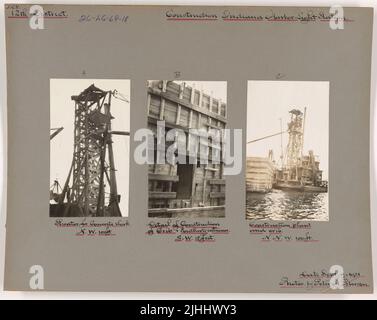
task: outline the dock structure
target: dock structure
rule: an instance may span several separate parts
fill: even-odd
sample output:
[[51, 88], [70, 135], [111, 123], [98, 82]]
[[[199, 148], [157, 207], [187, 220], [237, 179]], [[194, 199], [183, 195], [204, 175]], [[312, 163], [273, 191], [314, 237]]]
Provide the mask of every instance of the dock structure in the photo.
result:
[[[153, 144], [153, 150], [156, 160], [157, 140], [157, 121], [165, 121], [165, 131], [167, 132], [172, 129], [178, 129], [185, 134], [178, 137], [178, 155], [181, 149], [188, 154], [197, 147], [199, 136], [193, 135], [191, 129], [204, 130], [219, 133], [214, 137], [208, 139], [206, 145], [200, 145], [200, 149], [194, 157], [188, 155], [185, 163], [172, 164], [168, 163], [162, 164], [155, 163], [149, 165], [148, 184], [149, 191], [148, 212], [150, 217], [167, 217], [185, 215], [198, 217], [202, 216], [209, 217], [225, 216], [225, 180], [223, 174], [222, 149], [224, 144], [218, 143], [222, 136], [222, 131], [226, 126], [227, 108], [226, 103], [211, 95], [188, 85], [184, 82], [164, 81], [148, 81], [147, 105], [148, 115], [148, 128], [154, 133]], [[212, 163], [212, 154], [218, 155], [219, 163]], [[208, 162], [202, 161], [203, 156], [208, 157]]]
[[246, 164], [246, 190], [249, 192], [257, 192], [264, 193], [268, 192], [272, 189], [274, 181], [275, 167], [272, 158], [272, 154], [270, 151], [269, 157], [247, 157]]

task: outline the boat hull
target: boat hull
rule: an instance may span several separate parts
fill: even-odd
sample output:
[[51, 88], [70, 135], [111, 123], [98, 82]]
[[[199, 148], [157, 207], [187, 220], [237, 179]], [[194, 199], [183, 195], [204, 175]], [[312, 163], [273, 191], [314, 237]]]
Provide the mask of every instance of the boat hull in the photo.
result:
[[297, 185], [281, 183], [278, 183], [273, 186], [274, 189], [277, 189], [285, 191], [304, 191], [304, 187], [301, 185]]
[[298, 185], [283, 183], [277, 183], [279, 184], [274, 184], [273, 188], [276, 189], [286, 191], [300, 191], [305, 192], [320, 193], [324, 193], [328, 191], [327, 187], [315, 186], [305, 185], [307, 186]]
[[321, 193], [325, 193], [329, 190], [328, 189], [327, 187], [313, 186], [304, 186], [304, 191], [306, 192]]

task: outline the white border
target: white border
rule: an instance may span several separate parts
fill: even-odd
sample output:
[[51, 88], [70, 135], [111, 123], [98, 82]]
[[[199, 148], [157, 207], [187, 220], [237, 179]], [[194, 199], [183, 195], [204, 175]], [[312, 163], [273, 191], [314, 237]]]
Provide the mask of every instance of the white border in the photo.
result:
[[[91, 293], [71, 292], [2, 292], [3, 285], [5, 242], [5, 225], [6, 205], [5, 201], [6, 193], [2, 191], [6, 181], [6, 165], [4, 156], [6, 148], [4, 144], [6, 140], [6, 76], [4, 3], [42, 4], [88, 4], [125, 5], [129, 4], [150, 5], [190, 5], [273, 6], [324, 6], [341, 5], [345, 7], [374, 7], [374, 19], [377, 20], [377, 4], [375, 0], [351, 0], [333, 1], [317, 0], [311, 1], [303, 0], [299, 1], [269, 0], [239, 0], [235, 1], [229, 0], [209, 0], [205, 1], [197, 0], [176, 1], [156, 0], [146, 1], [142, 0], [126, 1], [115, 0], [110, 1], [86, 0], [77, 1], [55, 0], [30, 1], [26, 0], [0, 0], [0, 59], [1, 63], [0, 74], [0, 122], [0, 199], [1, 203], [0, 226], [0, 300], [11, 299], [75, 299], [79, 300], [88, 299], [151, 299], [162, 300], [185, 299], [214, 299], [218, 300], [231, 299], [280, 299], [340, 299], [344, 300], [355, 299], [377, 299], [377, 293], [370, 294], [269, 294], [247, 293], [243, 294], [203, 293], [101, 293], [95, 292]], [[375, 124], [377, 120], [377, 115], [375, 111], [376, 101], [376, 65], [377, 53], [376, 49], [377, 37], [377, 23], [374, 23], [373, 32], [373, 45], [371, 95], [371, 112], [370, 123], [371, 131], [370, 152], [371, 162], [370, 166], [371, 178], [370, 186], [371, 202], [372, 247], [373, 255], [374, 287], [377, 292], [377, 225], [376, 221], [377, 191], [376, 184], [377, 150], [374, 146], [377, 139], [377, 129]]]

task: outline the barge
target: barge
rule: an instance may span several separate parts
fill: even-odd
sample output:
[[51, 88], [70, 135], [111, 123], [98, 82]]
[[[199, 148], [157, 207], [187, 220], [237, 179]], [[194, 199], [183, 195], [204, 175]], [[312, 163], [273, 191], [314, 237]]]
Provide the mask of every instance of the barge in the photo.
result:
[[286, 191], [321, 193], [328, 191], [328, 182], [321, 177], [323, 172], [320, 168], [320, 162], [317, 156], [314, 155], [314, 151], [310, 150], [307, 155], [303, 155], [304, 129], [306, 113], [306, 107], [303, 112], [297, 109], [290, 110], [291, 118], [286, 131], [250, 141], [247, 143], [251, 143], [285, 133], [289, 134], [285, 155], [281, 154], [281, 166], [278, 168], [273, 158], [271, 149], [267, 158], [251, 157], [247, 157], [246, 182], [246, 188], [247, 192], [268, 192], [274, 189]]

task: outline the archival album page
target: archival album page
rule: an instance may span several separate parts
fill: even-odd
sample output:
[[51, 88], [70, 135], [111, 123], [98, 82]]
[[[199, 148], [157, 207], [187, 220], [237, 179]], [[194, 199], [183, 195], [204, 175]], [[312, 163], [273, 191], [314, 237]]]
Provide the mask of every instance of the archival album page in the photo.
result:
[[369, 293], [373, 291], [371, 250], [369, 176], [370, 88], [373, 9], [332, 7], [233, 7], [37, 5], [7, 4], [5, 9], [7, 64], [7, 199], [5, 290], [180, 292], [336, 293]]

